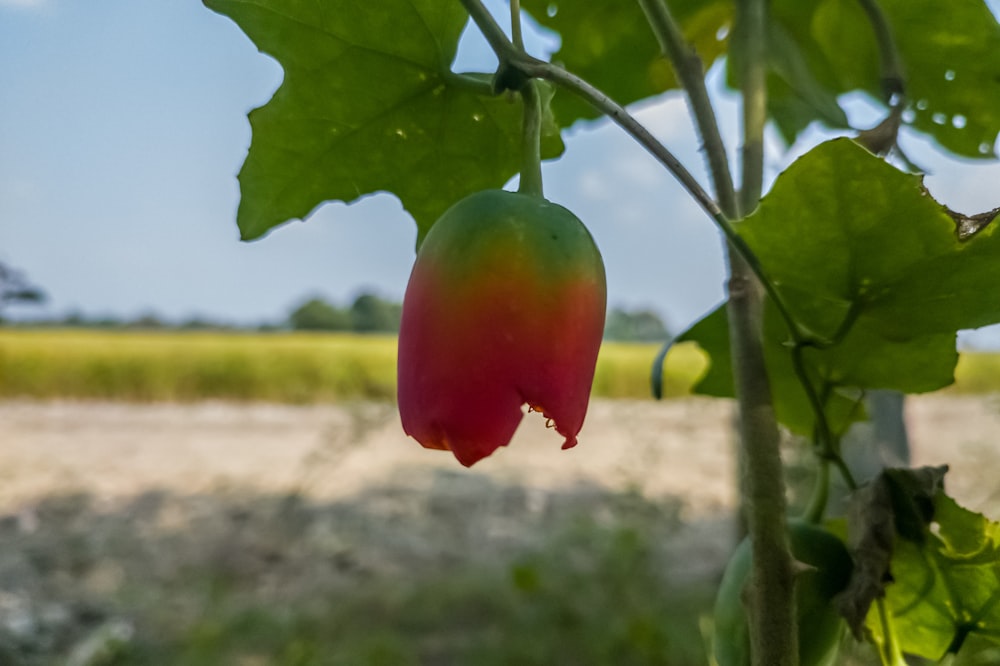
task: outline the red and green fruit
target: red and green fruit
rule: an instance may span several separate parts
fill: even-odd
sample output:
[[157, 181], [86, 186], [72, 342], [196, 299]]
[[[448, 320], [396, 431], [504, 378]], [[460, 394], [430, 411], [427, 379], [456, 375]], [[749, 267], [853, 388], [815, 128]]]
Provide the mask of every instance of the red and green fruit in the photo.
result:
[[471, 195], [454, 205], [433, 225], [420, 245], [404, 299], [398, 354], [398, 403], [404, 430], [427, 448], [450, 450], [467, 467], [509, 443], [522, 417], [523, 404], [543, 414], [564, 440], [563, 449], [574, 446], [585, 417], [604, 325], [606, 304], [605, 272], [600, 254], [585, 226], [569, 211], [540, 197], [491, 189]]

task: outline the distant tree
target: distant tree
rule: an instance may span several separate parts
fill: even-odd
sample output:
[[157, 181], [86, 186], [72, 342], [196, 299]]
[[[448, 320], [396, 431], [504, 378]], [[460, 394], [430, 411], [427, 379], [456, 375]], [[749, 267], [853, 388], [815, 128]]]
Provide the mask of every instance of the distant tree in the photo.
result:
[[195, 315], [181, 322], [177, 328], [189, 331], [218, 330], [229, 330], [231, 326], [197, 315]]
[[166, 328], [169, 326], [164, 322], [154, 313], [150, 312], [146, 312], [126, 324], [127, 328], [140, 329], [159, 329]]
[[372, 332], [399, 332], [402, 308], [401, 304], [389, 301], [371, 293], [363, 292], [356, 297], [350, 309], [352, 321], [352, 329], [357, 332], [367, 333]]
[[312, 330], [343, 331], [352, 329], [352, 316], [350, 312], [335, 306], [319, 298], [311, 298], [294, 309], [289, 317], [289, 324], [293, 330]]
[[131, 325], [111, 315], [104, 315], [92, 318], [82, 318], [77, 325], [84, 327], [94, 328], [113, 329], [120, 328]]
[[83, 313], [74, 310], [65, 315], [60, 323], [62, 326], [69, 327], [82, 327], [87, 325], [87, 321]]
[[39, 288], [31, 284], [22, 272], [0, 263], [0, 310], [4, 306], [11, 303], [39, 303], [45, 300], [45, 293]]
[[655, 312], [648, 310], [642, 310], [628, 311], [622, 308], [614, 308], [609, 311], [606, 321], [604, 336], [605, 340], [643, 342], [664, 341], [670, 336], [663, 321]]

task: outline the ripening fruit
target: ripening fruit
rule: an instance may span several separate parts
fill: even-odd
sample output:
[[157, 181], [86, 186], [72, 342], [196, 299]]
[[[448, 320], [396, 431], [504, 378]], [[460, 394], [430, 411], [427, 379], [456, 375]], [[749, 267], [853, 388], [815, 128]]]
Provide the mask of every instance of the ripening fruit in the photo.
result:
[[[818, 526], [800, 521], [789, 521], [790, 548], [795, 559], [815, 568], [799, 574], [796, 580], [796, 596], [800, 666], [834, 666], [845, 626], [832, 601], [847, 585], [851, 575], [853, 562], [844, 544], [835, 536]], [[752, 560], [750, 541], [745, 539], [737, 548], [726, 567], [715, 602], [714, 617], [713, 651], [718, 666], [751, 666], [749, 629], [742, 594], [750, 575]]]
[[586, 412], [605, 319], [606, 285], [603, 263], [597, 247], [583, 224], [569, 210], [538, 197], [498, 190], [488, 190], [471, 195], [454, 205], [435, 223], [420, 246], [404, 298], [398, 357], [398, 403], [404, 430], [427, 448], [451, 450], [463, 465], [470, 466], [509, 442], [523, 416], [522, 405], [542, 413], [565, 439], [563, 449], [574, 446]]

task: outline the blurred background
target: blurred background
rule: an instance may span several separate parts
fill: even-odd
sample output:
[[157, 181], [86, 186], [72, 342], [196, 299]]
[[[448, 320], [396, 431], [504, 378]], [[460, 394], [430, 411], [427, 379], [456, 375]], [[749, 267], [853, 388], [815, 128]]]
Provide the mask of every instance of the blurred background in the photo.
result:
[[[353, 204], [332, 203], [249, 244], [237, 240], [237, 175], [251, 138], [246, 112], [267, 102], [283, 74], [232, 22], [192, 0], [0, 0], [0, 491], [0, 665], [72, 664], [396, 665], [419, 664], [704, 664], [714, 586], [736, 539], [730, 405], [688, 396], [705, 359], [688, 347], [671, 352], [662, 404], [649, 400], [649, 364], [660, 345], [720, 302], [725, 277], [720, 236], [667, 173], [617, 129], [599, 121], [570, 129], [563, 159], [544, 165], [547, 197], [575, 211], [590, 228], [606, 259], [610, 307], [590, 414], [577, 449], [563, 453], [541, 418], [527, 418], [510, 448], [465, 471], [447, 454], [424, 451], [402, 434], [394, 408], [395, 342], [402, 296], [414, 256], [415, 226], [393, 196], [381, 194]], [[992, 442], [1000, 422], [998, 331], [965, 332], [956, 386], [908, 404], [915, 464], [952, 463], [949, 491], [970, 507], [998, 517]], [[927, 187], [952, 209], [972, 213], [995, 207], [1000, 165], [944, 157], [919, 135], [905, 132], [900, 143], [914, 162], [928, 169]], [[702, 158], [682, 96], [672, 93], [632, 111], [705, 182]], [[769, 179], [830, 132], [815, 126], [793, 147], [769, 133]], [[734, 162], [738, 107], [716, 68], [708, 75]], [[461, 44], [457, 69], [492, 71], [496, 61], [473, 32]], [[788, 442], [795, 502], [808, 480], [808, 453]], [[844, 100], [857, 127], [875, 125], [879, 113], [862, 97]], [[553, 36], [528, 26], [528, 50], [543, 56], [559, 47]], [[870, 663], [866, 653], [849, 645], [844, 663]], [[1000, 663], [988, 650], [969, 663]], [[507, 7], [487, 2], [503, 24]]]

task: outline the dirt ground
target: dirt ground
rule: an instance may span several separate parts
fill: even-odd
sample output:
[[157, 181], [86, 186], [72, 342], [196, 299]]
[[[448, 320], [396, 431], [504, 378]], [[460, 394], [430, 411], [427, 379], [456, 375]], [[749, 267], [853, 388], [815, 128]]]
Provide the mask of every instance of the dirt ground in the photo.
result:
[[[676, 580], [716, 576], [732, 547], [732, 512], [735, 502], [730, 403], [703, 398], [669, 401], [595, 401], [576, 449], [560, 451], [560, 439], [537, 414], [529, 414], [511, 445], [466, 471], [448, 453], [424, 450], [403, 434], [392, 405], [294, 406], [225, 404], [0, 403], [0, 656], [62, 654], [67, 664], [99, 664], [88, 656], [101, 632], [132, 633], [136, 626], [120, 619], [110, 601], [136, 579], [167, 590], [185, 570], [239, 570], [278, 589], [270, 598], [289, 597], [354, 577], [501, 556], [542, 539], [571, 511], [617, 520], [622, 515], [621, 497], [641, 497], [641, 509], [662, 515], [663, 558]], [[914, 465], [950, 464], [946, 487], [963, 505], [1000, 519], [997, 436], [1000, 431], [1000, 398], [938, 395], [909, 399], [906, 410]], [[288, 510], [273, 498], [295, 498], [296, 506], [323, 506], [323, 511]], [[329, 573], [317, 572], [318, 561], [335, 563]], [[56, 663], [24, 658], [18, 664]]]
[[[416, 485], [433, 470], [461, 471], [459, 464], [447, 453], [424, 450], [402, 433], [395, 410], [389, 405], [308, 406], [246, 405], [220, 403], [135, 405], [131, 404], [0, 402], [0, 513], [17, 512], [48, 493], [80, 491], [109, 502], [153, 489], [195, 494], [227, 487], [251, 488], [272, 492], [293, 491], [321, 499], [345, 498], [406, 469]], [[542, 491], [586, 482], [611, 489], [634, 488], [650, 496], [667, 495], [681, 498], [689, 515], [714, 513], [734, 506], [730, 405], [724, 401], [688, 399], [663, 402], [597, 401], [592, 406], [577, 448], [560, 452], [558, 435], [545, 429], [541, 417], [529, 413], [510, 447], [477, 464], [468, 474], [510, 480]], [[906, 413], [915, 465], [950, 463], [948, 490], [970, 508], [981, 509], [1000, 501], [1000, 483], [993, 462], [1000, 457], [1000, 397], [931, 396], [910, 398]]]

